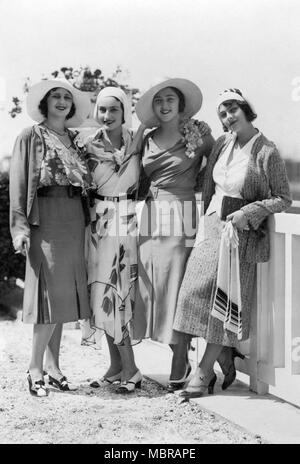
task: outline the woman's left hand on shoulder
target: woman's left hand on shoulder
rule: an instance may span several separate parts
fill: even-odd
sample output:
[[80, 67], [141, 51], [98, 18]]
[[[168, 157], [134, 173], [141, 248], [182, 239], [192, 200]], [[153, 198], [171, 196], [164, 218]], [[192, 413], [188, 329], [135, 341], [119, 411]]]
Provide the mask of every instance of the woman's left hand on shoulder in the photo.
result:
[[202, 144], [199, 148], [199, 153], [207, 158], [208, 158], [211, 152], [215, 141], [213, 137], [210, 133], [205, 135], [202, 138]]
[[234, 226], [239, 230], [249, 230], [248, 221], [245, 214], [242, 210], [239, 210], [232, 213], [227, 216], [226, 221], [232, 221], [233, 226]]

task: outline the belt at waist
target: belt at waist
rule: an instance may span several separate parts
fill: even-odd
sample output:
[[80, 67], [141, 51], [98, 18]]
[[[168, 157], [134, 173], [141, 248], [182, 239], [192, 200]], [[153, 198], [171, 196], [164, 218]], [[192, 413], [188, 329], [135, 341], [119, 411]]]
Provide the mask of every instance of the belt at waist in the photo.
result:
[[155, 199], [159, 196], [172, 196], [179, 199], [182, 197], [183, 199], [186, 197], [190, 198], [194, 198], [195, 194], [194, 190], [190, 188], [186, 189], [181, 189], [178, 187], [166, 187], [164, 188], [151, 185], [148, 191], [148, 193], [146, 198], [149, 199]]
[[131, 194], [122, 196], [106, 196], [100, 195], [94, 192], [91, 192], [91, 197], [97, 199], [104, 201], [109, 201], [118, 202], [124, 200], [136, 200], [136, 196]]
[[72, 198], [75, 196], [80, 196], [82, 191], [81, 187], [76, 187], [72, 185], [67, 185], [69, 186], [48, 186], [42, 187], [37, 189], [37, 196], [42, 197], [67, 197]]

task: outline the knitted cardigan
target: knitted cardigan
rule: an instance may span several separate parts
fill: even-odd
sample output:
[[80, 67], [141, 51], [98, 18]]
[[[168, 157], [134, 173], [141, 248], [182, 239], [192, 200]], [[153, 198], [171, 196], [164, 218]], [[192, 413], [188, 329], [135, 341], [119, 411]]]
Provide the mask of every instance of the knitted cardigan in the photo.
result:
[[[10, 228], [11, 234], [13, 241], [20, 233], [30, 237], [30, 225], [39, 226], [39, 213], [37, 197], [37, 189], [41, 165], [46, 149], [44, 141], [39, 125], [34, 125], [23, 130], [16, 140], [14, 147], [10, 165]], [[82, 198], [83, 207], [85, 218], [85, 224], [89, 222], [88, 208], [86, 199]], [[76, 134], [69, 130], [68, 133], [72, 140], [75, 138]]]
[[[262, 134], [254, 141], [241, 193], [242, 198], [250, 202], [241, 208], [247, 218], [250, 230], [239, 231], [239, 237], [240, 259], [244, 260], [251, 263], [264, 262], [269, 260], [270, 246], [269, 233], [266, 218], [271, 214], [282, 212], [288, 208], [292, 203], [290, 193], [289, 185], [284, 162], [279, 153], [274, 143], [270, 141]], [[233, 138], [233, 134], [226, 134], [217, 139], [211, 154], [210, 154], [204, 176], [202, 196], [204, 204], [204, 212], [206, 211], [213, 195], [215, 191], [215, 186], [212, 175], [214, 166], [220, 155], [225, 149]]]

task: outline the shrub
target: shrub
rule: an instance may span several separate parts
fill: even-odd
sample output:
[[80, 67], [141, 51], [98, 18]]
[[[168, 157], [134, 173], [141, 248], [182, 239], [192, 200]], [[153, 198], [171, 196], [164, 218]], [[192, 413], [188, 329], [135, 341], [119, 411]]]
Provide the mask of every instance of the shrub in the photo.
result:
[[25, 270], [25, 257], [14, 252], [9, 227], [9, 176], [7, 172], [0, 172], [0, 295], [1, 293], [1, 289], [6, 282], [14, 278], [19, 278], [24, 280]]

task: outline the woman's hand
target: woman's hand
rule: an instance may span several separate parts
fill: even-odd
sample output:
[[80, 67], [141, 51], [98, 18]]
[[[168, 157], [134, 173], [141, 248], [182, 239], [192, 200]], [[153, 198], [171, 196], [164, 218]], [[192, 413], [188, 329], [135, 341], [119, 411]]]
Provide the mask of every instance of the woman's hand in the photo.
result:
[[16, 253], [20, 253], [24, 255], [25, 256], [30, 246], [30, 240], [28, 236], [21, 234], [19, 235], [17, 235], [13, 242], [14, 250], [15, 248]]
[[141, 154], [143, 139], [144, 132], [146, 128], [146, 126], [142, 123], [141, 123], [138, 128], [137, 132], [135, 134], [133, 142], [131, 146], [130, 150], [132, 154]]
[[240, 230], [249, 230], [248, 223], [248, 221], [245, 214], [242, 210], [238, 210], [228, 215], [226, 219], [227, 222], [230, 221], [232, 222], [233, 226]]

